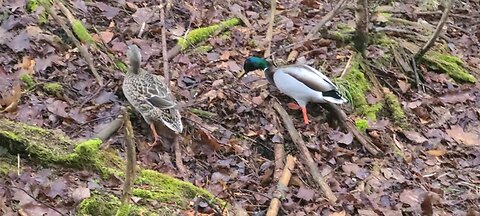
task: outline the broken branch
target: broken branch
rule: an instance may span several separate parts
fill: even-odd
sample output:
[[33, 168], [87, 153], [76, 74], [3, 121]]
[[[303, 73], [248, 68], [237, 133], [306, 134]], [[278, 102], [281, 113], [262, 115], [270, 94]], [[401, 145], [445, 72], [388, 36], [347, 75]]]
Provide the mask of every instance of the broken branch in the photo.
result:
[[278, 113], [281, 117], [286, 128], [289, 133], [292, 140], [296, 145], [300, 152], [302, 158], [309, 169], [310, 173], [315, 181], [320, 187], [331, 204], [334, 204], [337, 200], [336, 196], [331, 190], [331, 189], [322, 176], [318, 167], [312, 157], [301, 136], [294, 126], [291, 118], [282, 106], [277, 102], [273, 100], [273, 107]]
[[266, 216], [274, 216], [278, 215], [278, 211], [280, 207], [281, 201], [282, 198], [285, 197], [285, 194], [288, 189], [288, 184], [290, 180], [292, 173], [291, 173], [294, 168], [296, 159], [294, 156], [288, 154], [286, 163], [281, 176], [277, 185], [276, 189], [273, 193], [273, 197], [270, 203], [270, 205], [266, 214]]
[[436, 40], [439, 36], [448, 17], [450, 11], [453, 5], [454, 1], [455, 0], [449, 0], [447, 3], [446, 7], [440, 21], [437, 26], [434, 33], [428, 42], [415, 54], [414, 59], [417, 60], [418, 60], [423, 57], [423, 56], [433, 45]]

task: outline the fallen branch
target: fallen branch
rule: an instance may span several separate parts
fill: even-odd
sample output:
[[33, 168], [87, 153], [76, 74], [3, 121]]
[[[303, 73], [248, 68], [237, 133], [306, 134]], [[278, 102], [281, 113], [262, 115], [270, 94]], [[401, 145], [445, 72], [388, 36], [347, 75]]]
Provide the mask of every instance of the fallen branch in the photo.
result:
[[92, 138], [98, 138], [104, 142], [119, 129], [122, 125], [124, 121], [123, 118], [123, 114], [120, 114], [116, 119], [111, 122], [103, 129]]
[[342, 10], [345, 9], [344, 4], [349, 0], [340, 0], [334, 7], [334, 8], [330, 11], [315, 25], [304, 39], [306, 41], [313, 39], [313, 38], [323, 27], [326, 23], [330, 20], [338, 13]]
[[371, 154], [374, 156], [379, 156], [381, 152], [379, 148], [365, 138], [358, 130], [354, 124], [350, 121], [349, 121], [347, 116], [337, 105], [329, 103], [322, 104], [322, 106], [326, 107], [331, 113], [335, 114], [336, 117], [339, 121], [342, 127], [343, 128], [349, 132], [351, 132], [359, 143]]
[[[48, 4], [48, 1], [39, 1], [40, 4], [44, 7], [48, 14], [52, 16], [56, 22], [60, 25], [65, 32], [69, 38], [75, 45], [78, 49], [80, 53], [87, 63], [92, 73], [101, 87], [102, 86], [104, 85], [103, 80], [98, 73], [93, 62], [93, 58], [86, 47], [82, 45], [82, 43], [77, 39], [73, 33], [57, 14], [56, 15], [52, 9], [51, 10], [51, 5]], [[71, 24], [72, 24], [73, 20], [75, 20], [70, 12], [61, 2], [57, 1], [56, 2], [60, 9], [65, 15]]]
[[290, 172], [294, 169], [296, 158], [293, 156], [288, 154], [286, 163], [281, 176], [277, 185], [276, 189], [273, 193], [273, 197], [270, 203], [270, 205], [266, 214], [266, 216], [274, 216], [278, 215], [278, 211], [280, 207], [281, 203], [281, 201], [285, 196], [286, 193], [288, 189], [288, 184], [290, 180], [292, 173]]
[[417, 60], [418, 60], [423, 57], [424, 54], [431, 48], [443, 29], [444, 24], [445, 24], [448, 17], [450, 11], [454, 3], [454, 0], [449, 0], [447, 3], [446, 7], [438, 24], [434, 33], [428, 42], [414, 55], [414, 59]]
[[276, 0], [271, 0], [270, 3], [271, 7], [270, 12], [268, 29], [267, 30], [266, 37], [267, 49], [265, 50], [264, 57], [266, 57], [270, 56], [271, 50], [271, 45], [273, 34], [273, 28], [275, 15], [276, 9]]
[[331, 190], [331, 189], [322, 176], [319, 169], [316, 164], [312, 157], [301, 136], [294, 126], [291, 118], [282, 106], [278, 102], [274, 101], [273, 104], [274, 109], [276, 110], [281, 117], [284, 124], [286, 128], [289, 133], [292, 140], [296, 145], [300, 152], [302, 158], [309, 169], [310, 173], [315, 181], [324, 193], [329, 202], [333, 205], [337, 200], [335, 194]]
[[[122, 108], [122, 112], [124, 123], [125, 142], [126, 148], [126, 155], [127, 161], [125, 175], [125, 179], [122, 192], [121, 202], [121, 206], [119, 210], [126, 208], [129, 208], [129, 202], [131, 195], [132, 188], [135, 181], [135, 174], [136, 154], [135, 145], [133, 137], [134, 137], [132, 125], [126, 108]], [[126, 211], [121, 211], [124, 212]]]
[[[275, 160], [274, 165], [275, 163], [274, 177], [273, 177], [276, 182], [280, 177], [282, 175], [282, 171], [284, 167], [285, 153], [284, 145], [281, 143], [275, 143], [274, 146], [274, 158]], [[272, 111], [273, 123], [274, 121], [277, 126], [277, 130], [280, 131], [281, 129], [281, 123], [279, 122], [278, 115], [276, 115], [276, 113]]]

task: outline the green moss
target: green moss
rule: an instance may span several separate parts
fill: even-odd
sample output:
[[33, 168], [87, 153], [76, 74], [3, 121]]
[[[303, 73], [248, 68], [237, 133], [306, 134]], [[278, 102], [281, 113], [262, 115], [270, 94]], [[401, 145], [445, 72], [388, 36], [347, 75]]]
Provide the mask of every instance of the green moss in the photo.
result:
[[131, 192], [135, 196], [156, 200], [160, 202], [173, 202], [182, 207], [186, 207], [191, 200], [192, 199], [198, 196], [203, 197], [209, 200], [213, 200], [214, 203], [221, 206], [225, 206], [225, 202], [219, 199], [216, 199], [212, 194], [205, 190], [197, 187], [192, 184], [188, 182], [184, 182], [164, 174], [151, 170], [142, 170], [136, 182], [142, 188], [136, 188]]
[[27, 0], [26, 8], [28, 13], [31, 13], [35, 11], [39, 4], [38, 0]]
[[126, 64], [119, 60], [116, 60], [115, 63], [116, 68], [120, 70], [121, 72], [126, 73], [128, 70], [128, 68]]
[[364, 131], [362, 132], [367, 131], [365, 130], [369, 127], [368, 122], [367, 120], [363, 119], [357, 119], [355, 122], [356, 127], [361, 131]]
[[121, 204], [121, 201], [116, 197], [112, 195], [105, 194], [93, 193], [92, 196], [82, 201], [79, 205], [77, 209], [76, 215], [80, 215], [87, 216], [87, 215], [110, 216], [114, 215]]
[[376, 33], [378, 34], [374, 34], [372, 42], [373, 44], [380, 45], [386, 47], [393, 47], [398, 44], [395, 40], [385, 34], [381, 33]]
[[116, 216], [129, 216], [132, 206], [128, 204], [124, 204], [126, 205], [121, 205], [120, 209], [119, 207], [115, 215]]
[[35, 85], [36, 82], [35, 81], [33, 77], [31, 76], [33, 75], [28, 74], [24, 74], [20, 76], [20, 79], [24, 84], [27, 88], [30, 88]]
[[46, 83], [43, 85], [43, 89], [47, 92], [53, 94], [60, 94], [63, 90], [63, 89], [62, 85], [57, 82], [52, 82], [50, 83]]
[[192, 53], [197, 54], [203, 54], [208, 52], [212, 50], [213, 48], [213, 46], [209, 45], [203, 45], [205, 46], [200, 46], [195, 48], [195, 49], [192, 50]]
[[227, 28], [238, 25], [241, 23], [240, 19], [236, 18], [232, 18], [223, 22], [206, 27], [198, 28], [191, 31], [183, 38], [179, 38], [177, 43], [181, 48], [181, 50], [185, 50], [189, 45], [193, 45], [205, 40], [206, 39], [212, 34], [221, 28]]
[[80, 40], [81, 41], [88, 44], [94, 44], [94, 41], [91, 35], [81, 22], [82, 21], [76, 20], [74, 20], [72, 24], [72, 27], [73, 31], [75, 34]]
[[404, 128], [408, 127], [408, 125], [407, 118], [403, 109], [398, 99], [393, 93], [389, 92], [388, 92], [386, 93], [385, 94], [385, 102], [389, 111], [390, 111], [394, 123], [402, 128]]
[[430, 67], [443, 73], [446, 73], [452, 78], [456, 81], [463, 82], [476, 83], [476, 78], [472, 75], [466, 70], [465, 70], [463, 66], [463, 62], [457, 57], [450, 55], [434, 51], [431, 51], [425, 55], [423, 59], [425, 60]]
[[1, 176], [5, 176], [9, 173], [17, 170], [17, 160], [16, 156], [12, 155], [9, 152], [8, 154], [8, 149], [4, 148], [5, 147], [0, 146], [0, 174]]
[[231, 32], [229, 31], [225, 31], [227, 32], [223, 32], [219, 37], [221, 39], [226, 41], [230, 40], [231, 36]]
[[353, 61], [351, 69], [346, 75], [343, 79], [336, 79], [335, 82], [339, 88], [342, 93], [343, 93], [356, 109], [356, 112], [372, 120], [376, 120], [378, 112], [382, 110], [383, 106], [381, 102], [371, 105], [367, 101], [365, 95], [370, 90], [371, 86], [370, 82], [366, 78], [363, 72], [361, 71], [360, 58], [356, 56], [356, 60]]

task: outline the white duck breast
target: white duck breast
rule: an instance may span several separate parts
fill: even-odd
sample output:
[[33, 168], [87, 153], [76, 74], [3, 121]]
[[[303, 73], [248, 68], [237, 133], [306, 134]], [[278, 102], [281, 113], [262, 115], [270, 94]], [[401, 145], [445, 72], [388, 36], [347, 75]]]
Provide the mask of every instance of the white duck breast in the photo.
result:
[[338, 94], [336, 86], [323, 74], [317, 70], [307, 65], [292, 65], [278, 68], [273, 75], [276, 86], [281, 92], [297, 100], [300, 106], [305, 106], [309, 101], [320, 103], [328, 102], [340, 104], [347, 101]]

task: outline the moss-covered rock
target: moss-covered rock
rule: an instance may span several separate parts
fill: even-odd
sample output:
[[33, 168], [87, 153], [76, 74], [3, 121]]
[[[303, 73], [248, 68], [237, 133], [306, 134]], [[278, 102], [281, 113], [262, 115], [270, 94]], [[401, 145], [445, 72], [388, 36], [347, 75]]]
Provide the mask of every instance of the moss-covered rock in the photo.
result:
[[206, 39], [212, 34], [218, 30], [222, 28], [227, 28], [241, 24], [241, 20], [237, 18], [233, 18], [223, 22], [206, 27], [198, 28], [191, 31], [184, 37], [178, 39], [177, 43], [181, 48], [181, 50], [185, 50], [187, 48], [191, 45], [193, 45], [205, 40]]

